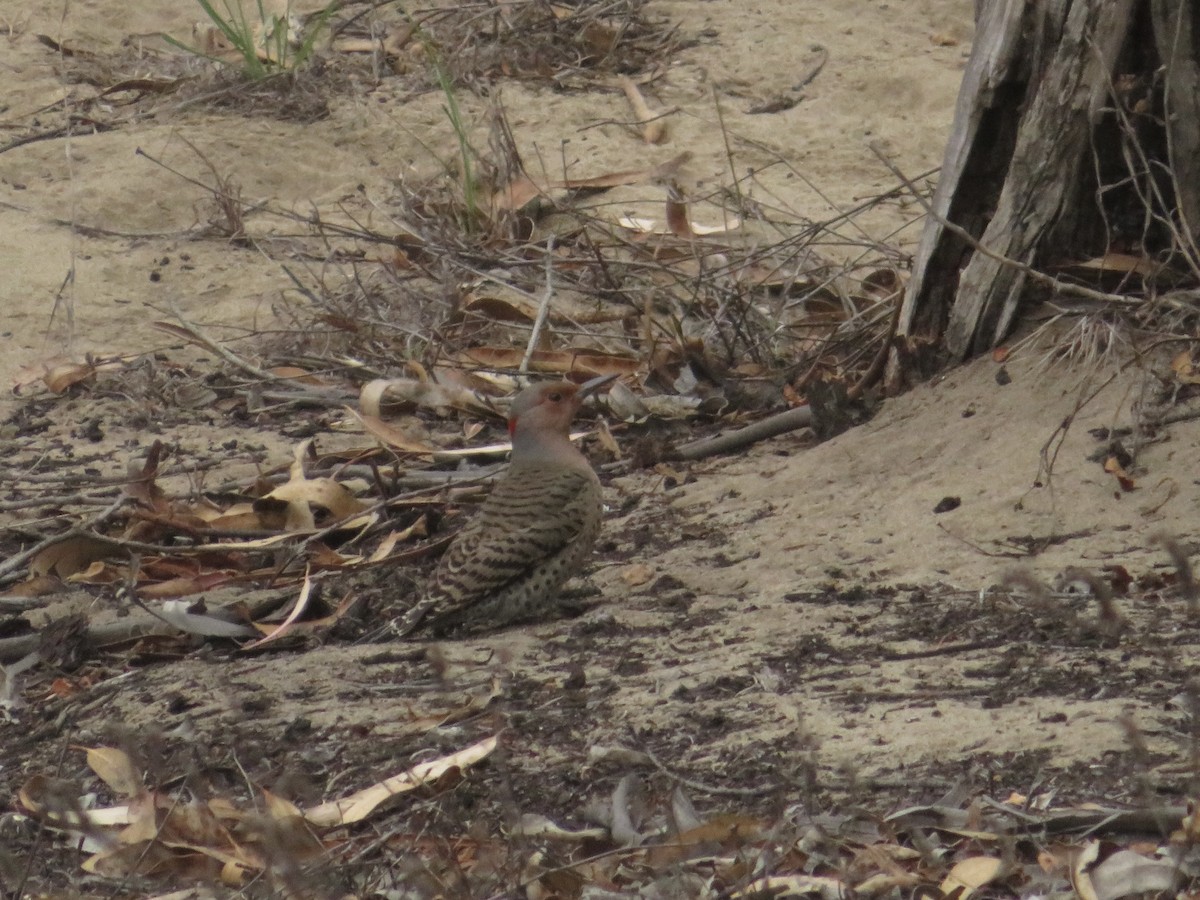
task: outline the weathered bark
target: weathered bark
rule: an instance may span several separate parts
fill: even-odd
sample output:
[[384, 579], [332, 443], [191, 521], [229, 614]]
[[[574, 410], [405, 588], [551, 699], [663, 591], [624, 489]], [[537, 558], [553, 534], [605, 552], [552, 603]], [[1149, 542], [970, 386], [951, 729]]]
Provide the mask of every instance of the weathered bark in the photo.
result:
[[[986, 202], [1008, 163], [1029, 72], [1021, 72], [1023, 13], [1030, 6], [1023, 0], [983, 3], [977, 23], [976, 37], [957, 103], [954, 128], [947, 145], [932, 205], [935, 215], [926, 219], [900, 321], [899, 333], [936, 341], [944, 332], [957, 287], [957, 277], [946, 277], [947, 273], [957, 274], [970, 252], [966, 242], [943, 227], [942, 220], [954, 221], [975, 236], [981, 233], [993, 211], [995, 202]], [[975, 191], [959, 190], [961, 184], [978, 185]]]
[[1164, 101], [1169, 159], [1183, 229], [1194, 244], [1200, 240], [1200, 65], [1197, 58], [1196, 32], [1200, 29], [1200, 11], [1192, 0], [1151, 0], [1154, 35], [1159, 57], [1163, 61], [1165, 70]]
[[[940, 177], [916, 257], [899, 329], [912, 345], [940, 343], [940, 360], [954, 361], [994, 347], [1011, 331], [1028, 288], [1026, 275], [1004, 259], [1042, 268], [1049, 262], [1102, 256], [1115, 242], [1141, 243], [1143, 253], [1155, 253], [1150, 227], [1130, 238], [1120, 215], [1139, 211], [1149, 180], [1173, 209], [1157, 212], [1157, 227], [1170, 220], [1191, 241], [1200, 225], [1200, 68], [1197, 64], [1198, 0], [994, 0], [981, 6], [975, 42], [962, 87]], [[943, 225], [951, 221], [1003, 260], [993, 259]], [[1130, 145], [1150, 163], [1141, 174], [1132, 171]]]

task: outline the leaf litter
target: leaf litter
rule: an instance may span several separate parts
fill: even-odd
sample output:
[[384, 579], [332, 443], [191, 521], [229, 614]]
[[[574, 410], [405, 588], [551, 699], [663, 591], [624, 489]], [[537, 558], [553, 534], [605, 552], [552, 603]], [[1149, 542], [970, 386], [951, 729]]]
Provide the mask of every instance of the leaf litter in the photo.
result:
[[[986, 889], [1010, 895], [1074, 895], [1083, 900], [1108, 900], [1178, 889], [1200, 877], [1193, 811], [1167, 807], [1135, 813], [1097, 806], [1030, 809], [1027, 798], [907, 808], [888, 815], [854, 813], [814, 815], [792, 806], [775, 820], [749, 814], [721, 814], [705, 820], [678, 785], [663, 808], [646, 801], [639, 776], [631, 774], [620, 780], [608, 803], [584, 813], [595, 825], [571, 830], [537, 813], [524, 813], [510, 832], [541, 845], [520, 864], [520, 886], [528, 897], [644, 896], [684, 885], [691, 897], [876, 897], [904, 891], [962, 900]], [[447, 792], [500, 747], [496, 735], [333, 800], [305, 808], [259, 787], [244, 802], [229, 796], [182, 795], [166, 787], [149, 787], [131, 755], [116, 747], [75, 747], [116, 805], [97, 805], [99, 794], [75, 795], [45, 775], [34, 775], [18, 793], [20, 811], [55, 831], [78, 834], [86, 853], [83, 871], [117, 877], [136, 875], [170, 880], [202, 878], [236, 887], [263, 873], [282, 879], [317, 859], [328, 865], [351, 858], [360, 848], [351, 826], [385, 815], [388, 806], [412, 790]], [[479, 839], [464, 835], [451, 847], [396, 833], [386, 842], [418, 855], [429, 870], [457, 869], [464, 889], [492, 891], [508, 859], [483, 860]], [[502, 857], [516, 848], [491, 846]]]
[[[66, 528], [55, 534], [23, 528], [37, 542], [4, 564], [4, 610], [68, 588], [112, 589], [149, 614], [114, 643], [83, 642], [85, 657], [103, 647], [133, 661], [222, 641], [244, 653], [281, 652], [362, 632], [359, 575], [429, 560], [446, 540], [443, 524], [478, 496], [505, 444], [480, 447], [477, 436], [499, 426], [505, 397], [529, 375], [621, 375], [608, 407], [615, 424], [595, 438], [616, 466], [670, 464], [673, 445], [696, 429], [744, 424], [782, 406], [803, 407], [816, 384], [866, 389], [903, 292], [906, 261], [890, 248], [861, 243], [845, 254], [847, 216], [811, 223], [756, 201], [753, 176], [704, 195], [686, 187], [686, 151], [652, 167], [531, 177], [496, 104], [488, 153], [475, 151], [477, 186], [448, 177], [398, 188], [391, 231], [335, 228], [318, 217], [304, 220], [346, 271], [342, 279], [319, 275], [305, 289], [315, 314], [268, 348], [269, 367], [226, 353], [222, 371], [124, 356], [48, 360], [14, 386], [23, 397], [39, 382], [54, 395], [79, 396], [141, 384], [140, 401], [164, 404], [164, 384], [187, 378], [199, 403], [270, 426], [305, 408], [323, 409], [325, 434], [297, 439], [291, 460], [217, 486], [168, 490], [181, 476], [230, 467], [224, 459], [191, 460], [161, 442], [130, 459], [123, 479], [62, 480], [62, 493], [45, 503], [40, 484], [13, 479], [14, 499]], [[496, 731], [458, 749], [307, 807], [260, 787], [246, 795], [198, 789], [181, 771], [161, 776], [154, 788], [120, 747], [86, 747], [87, 767], [119, 804], [106, 806], [43, 773], [27, 781], [18, 798], [24, 817], [84, 839], [87, 871], [112, 877], [209, 878], [237, 886], [264, 872], [286, 886], [303, 865], [349, 860], [380, 847], [418, 856], [423, 869], [401, 880], [501, 892], [515, 883], [525, 896], [883, 896], [909, 890], [962, 900], [974, 893], [1073, 893], [1087, 900], [1192, 888], [1196, 865], [1192, 811], [1166, 807], [1136, 821], [1123, 809], [1030, 809], [1020, 802], [937, 806], [891, 814], [733, 811], [700, 815], [682, 786], [647, 799], [639, 774], [624, 775], [606, 805], [574, 812], [591, 826], [568, 828], [536, 809], [523, 809], [504, 839], [468, 826], [447, 837], [393, 829], [379, 840], [349, 826], [387, 814], [401, 793], [441, 800], [514, 747]], [[428, 79], [431, 51], [455, 62], [454, 78], [549, 78], [566, 87], [601, 73], [634, 107], [633, 127], [647, 144], [670, 143], [669, 111], [656, 111], [643, 95], [675, 39], [640, 19], [640, 4], [559, 5], [518, 2], [488, 15], [495, 44], [478, 45], [482, 11], [467, 4], [386, 30], [383, 49], [395, 72]], [[401, 719], [410, 733], [462, 737], [462, 723], [486, 730], [489, 707], [512, 689], [491, 683], [465, 700], [425, 685]], [[30, 641], [0, 638], [0, 662], [7, 662], [0, 699], [13, 704], [29, 668]], [[601, 202], [609, 188], [644, 187], [660, 216], [628, 215]], [[210, 607], [203, 596], [226, 585], [274, 590], [270, 601]], [[161, 82], [109, 81], [101, 93], [140, 91], [139, 102], [168, 102]], [[198, 327], [166, 324], [180, 341], [215, 348]], [[1191, 356], [1179, 355], [1172, 366], [1182, 390], [1196, 384]], [[652, 451], [628, 452], [653, 428], [670, 435]], [[63, 641], [96, 635], [86, 619], [63, 631]], [[65, 697], [88, 685], [84, 674], [53, 689]], [[255, 206], [217, 183], [230, 210]], [[644, 586], [654, 574], [629, 566], [623, 578]], [[339, 599], [325, 597], [333, 575], [347, 578]], [[337, 33], [345, 41], [365, 20], [351, 19]], [[1128, 491], [1133, 478], [1106, 463]]]

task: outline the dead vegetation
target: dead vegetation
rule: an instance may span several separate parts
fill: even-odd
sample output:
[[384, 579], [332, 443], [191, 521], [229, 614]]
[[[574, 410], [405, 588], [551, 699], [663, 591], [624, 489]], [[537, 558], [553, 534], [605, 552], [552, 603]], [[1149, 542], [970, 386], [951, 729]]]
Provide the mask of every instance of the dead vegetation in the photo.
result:
[[[235, 180], [203, 157], [214, 213], [194, 237], [250, 244], [246, 214], [275, 216], [305, 230], [286, 270], [295, 292], [280, 314], [294, 327], [240, 353], [181, 318], [158, 323], [176, 346], [199, 347], [221, 361], [205, 367], [172, 358], [53, 360], [22, 378], [21, 390], [102, 399], [131, 420], [150, 423], [183, 408], [285, 434], [297, 445], [290, 467], [240, 446], [207, 458], [156, 440], [116, 461], [124, 472], [88, 473], [102, 461], [82, 453], [61, 472], [9, 476], [3, 510], [28, 515], [5, 533], [1, 701], [19, 718], [29, 696], [56, 721], [41, 731], [40, 772], [15, 784], [17, 810], [0, 822], [12, 850], [0, 850], [0, 872], [17, 897], [39, 883], [147, 893], [172, 883], [208, 880], [266, 895], [350, 891], [360, 895], [586, 897], [926, 896], [1075, 892], [1087, 898], [1194, 889], [1195, 816], [1178, 806], [1064, 810], [1049, 791], [993, 797], [952, 792], [925, 806], [892, 812], [840, 808], [813, 787], [817, 767], [768, 784], [696, 782], [644, 749], [600, 748], [591, 764], [626, 773], [602, 802], [556, 797], [545, 809], [507, 795], [537, 796], [537, 781], [504, 759], [514, 719], [537, 711], [517, 705], [501, 659], [482, 682], [449, 678], [436, 650], [416, 656], [431, 668], [403, 699], [402, 724], [417, 766], [352, 772], [324, 759], [316, 798], [263, 783], [268, 773], [238, 755], [188, 760], [185, 741], [172, 736], [168, 759], [155, 759], [133, 739], [79, 747], [71, 739], [101, 684], [119, 690], [117, 670], [210, 651], [253, 656], [361, 642], [401, 599], [374, 584], [385, 572], [405, 581], [445, 543], [445, 520], [469, 506], [506, 448], [490, 439], [506, 394], [527, 376], [623, 376], [590, 446], [611, 472], [642, 466], [678, 482], [681, 446], [698, 431], [756, 422], [780, 409], [818, 407], [826, 437], [866, 414], [903, 290], [907, 258], [857, 233], [854, 215], [903, 191], [902, 187], [822, 223], [762, 203], [752, 174], [704, 194], [687, 188], [685, 152], [661, 164], [581, 176], [520, 159], [500, 102], [493, 103], [486, 148], [473, 145], [469, 123], [455, 122], [461, 151], [430, 181], [399, 185], [386, 210], [392, 228], [336, 225], [319, 211], [303, 217], [244, 197]], [[333, 47], [322, 67], [251, 86], [221, 74], [177, 84], [115, 82], [100, 93], [156, 99], [154, 115], [201, 102], [247, 114], [266, 108], [303, 121], [323, 114], [338, 67], [407, 79], [411, 90], [486, 91], [496, 78], [538, 78], [568, 90], [621, 74], [650, 87], [680, 37], [629, 3], [460, 5], [413, 15], [347, 3], [332, 22]], [[641, 184], [661, 210], [655, 218], [631, 218], [603, 204], [605, 191]], [[71, 616], [38, 616], [43, 598], [79, 589], [96, 605]], [[34, 434], [54, 398], [34, 398], [9, 424]], [[1175, 357], [1176, 399], [1195, 389], [1195, 365], [1190, 354]], [[1088, 318], [1085, 355], [1110, 352], [1114, 340]], [[546, 704], [587, 700], [572, 672]], [[75, 872], [62, 833], [85, 846], [84, 879]], [[1171, 542], [1181, 585], [1191, 583], [1186, 550]], [[259, 465], [254, 476], [226, 477], [234, 459]], [[630, 116], [639, 133], [657, 117], [641, 105]], [[1114, 449], [1114, 477], [1130, 479]], [[728, 801], [694, 807], [697, 794]]]

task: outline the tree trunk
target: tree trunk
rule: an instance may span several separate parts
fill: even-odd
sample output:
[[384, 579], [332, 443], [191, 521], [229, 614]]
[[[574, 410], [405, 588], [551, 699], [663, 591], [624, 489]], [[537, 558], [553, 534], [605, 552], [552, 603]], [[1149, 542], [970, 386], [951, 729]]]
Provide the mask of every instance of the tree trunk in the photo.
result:
[[[980, 9], [976, 38], [959, 97], [954, 127], [917, 254], [900, 322], [900, 356], [937, 346], [930, 363], [940, 365], [991, 349], [1009, 334], [1033, 285], [1013, 260], [1041, 270], [1065, 260], [1093, 260], [1115, 250], [1156, 259], [1182, 252], [1194, 261], [1200, 214], [1200, 68], [1197, 64], [1198, 0], [990, 0]], [[1005, 259], [997, 261], [945, 226], [946, 221], [959, 225], [979, 244]]]

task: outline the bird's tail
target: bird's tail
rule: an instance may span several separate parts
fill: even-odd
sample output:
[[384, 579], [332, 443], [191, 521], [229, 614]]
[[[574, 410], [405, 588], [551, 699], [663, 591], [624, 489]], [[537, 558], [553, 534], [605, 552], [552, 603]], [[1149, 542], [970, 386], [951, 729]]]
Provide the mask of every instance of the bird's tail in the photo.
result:
[[389, 624], [388, 629], [394, 637], [399, 638], [405, 637], [417, 629], [435, 604], [432, 598], [426, 597], [421, 599], [402, 615], [394, 620]]

